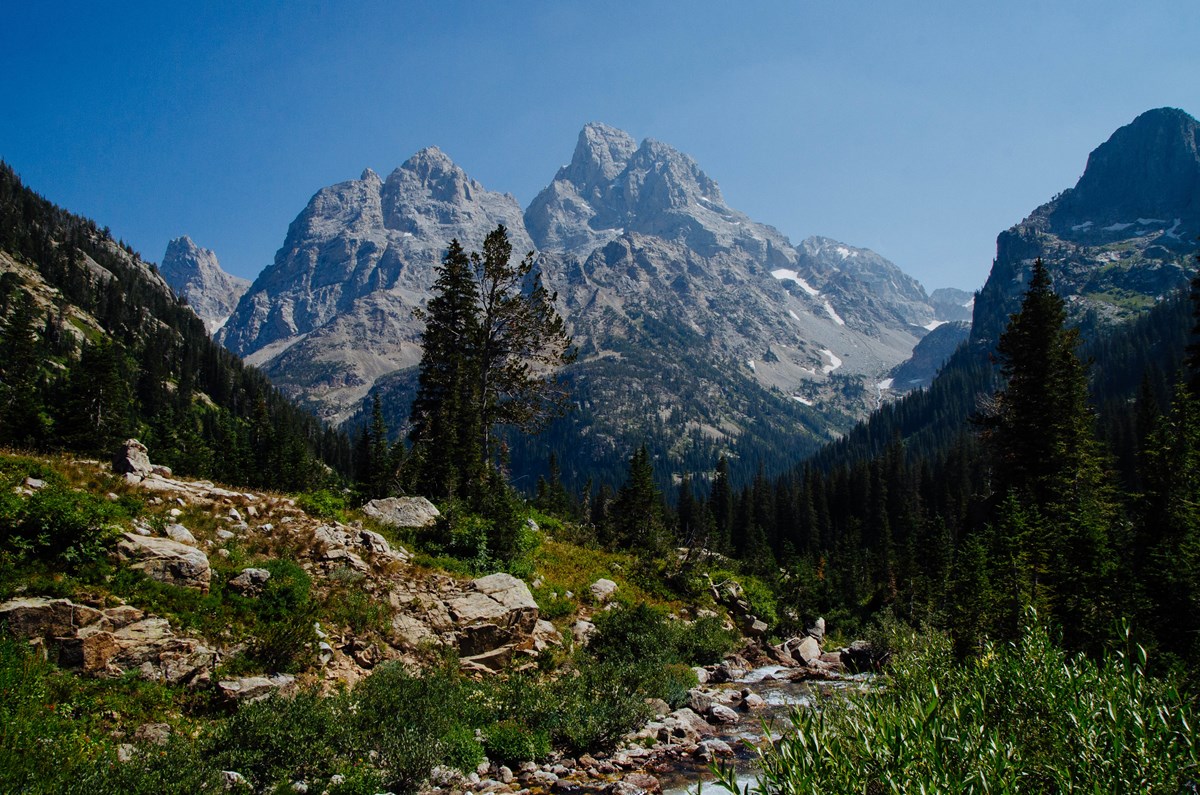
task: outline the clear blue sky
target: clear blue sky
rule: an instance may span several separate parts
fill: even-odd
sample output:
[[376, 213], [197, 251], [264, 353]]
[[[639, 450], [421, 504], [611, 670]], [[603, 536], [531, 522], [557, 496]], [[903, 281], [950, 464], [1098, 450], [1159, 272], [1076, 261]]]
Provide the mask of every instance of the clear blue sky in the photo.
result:
[[155, 262], [170, 238], [188, 233], [233, 272], [251, 278], [272, 260], [290, 222], [319, 187], [356, 177], [366, 165], [386, 174], [421, 147], [436, 144], [488, 188], [512, 193], [525, 205], [570, 157], [580, 126], [597, 119], [688, 152], [720, 184], [729, 203], [797, 240], [816, 233], [877, 250], [927, 285], [978, 288], [990, 268], [996, 234], [1078, 179], [1090, 150], [1145, 109], [1167, 105], [1200, 114], [1200, 1], [1127, 2], [852, 2], [573, 2], [180, 2], [7, 2], [0, 53], [0, 155], [45, 197], [100, 222]]

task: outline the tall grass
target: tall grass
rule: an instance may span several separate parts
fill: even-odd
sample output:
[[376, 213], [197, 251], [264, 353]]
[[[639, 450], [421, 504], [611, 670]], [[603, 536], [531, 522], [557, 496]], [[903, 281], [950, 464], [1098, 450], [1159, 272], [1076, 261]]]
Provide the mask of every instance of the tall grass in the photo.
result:
[[[1099, 661], [1064, 653], [1052, 641], [1046, 629], [1031, 612], [1020, 643], [986, 647], [978, 658], [955, 663], [948, 638], [939, 634], [907, 637], [886, 686], [856, 697], [827, 699], [815, 709], [792, 713], [793, 730], [763, 755], [759, 783], [744, 792], [771, 793], [1168, 793], [1196, 792], [1200, 778], [1196, 704], [1171, 681], [1146, 676], [1146, 651], [1132, 643]], [[727, 791], [738, 792], [730, 771], [723, 771], [720, 782]]]

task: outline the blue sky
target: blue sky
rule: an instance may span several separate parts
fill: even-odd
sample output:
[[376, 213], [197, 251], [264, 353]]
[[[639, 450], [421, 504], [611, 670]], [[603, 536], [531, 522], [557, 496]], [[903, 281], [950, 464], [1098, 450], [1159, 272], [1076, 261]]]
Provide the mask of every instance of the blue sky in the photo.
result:
[[423, 146], [436, 144], [489, 189], [511, 192], [525, 205], [570, 157], [580, 126], [595, 119], [672, 144], [693, 157], [720, 184], [729, 204], [799, 240], [816, 233], [877, 250], [927, 285], [978, 288], [989, 270], [996, 234], [1078, 179], [1090, 151], [1142, 111], [1167, 104], [1200, 114], [1200, 4], [1192, 0], [1153, 2], [808, 2], [401, 2], [8, 3], [0, 36], [0, 155], [40, 194], [95, 219], [155, 262], [171, 238], [184, 233], [215, 252], [229, 271], [251, 278], [271, 261], [290, 223], [316, 190], [371, 168], [385, 174]]

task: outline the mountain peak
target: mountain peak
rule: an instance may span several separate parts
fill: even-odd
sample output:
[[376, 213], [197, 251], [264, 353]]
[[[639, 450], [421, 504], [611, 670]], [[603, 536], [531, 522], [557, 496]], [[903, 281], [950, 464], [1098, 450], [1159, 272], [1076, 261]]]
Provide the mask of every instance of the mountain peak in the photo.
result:
[[229, 274], [222, 269], [214, 252], [196, 245], [189, 236], [183, 235], [169, 242], [160, 267], [160, 273], [170, 286], [180, 295], [184, 297], [195, 312], [204, 322], [211, 334], [221, 327], [250, 285], [249, 281]]
[[600, 122], [590, 122], [583, 127], [578, 137], [571, 163], [560, 170], [555, 179], [571, 182], [584, 193], [614, 179], [624, 168], [630, 157], [637, 149], [636, 142], [628, 133]]
[[1066, 192], [1052, 211], [1055, 229], [1092, 223], [1091, 230], [1109, 224], [1130, 225], [1140, 218], [1160, 219], [1169, 224], [1173, 218], [1183, 218], [1183, 223], [1200, 218], [1200, 207], [1195, 198], [1200, 191], [1200, 123], [1184, 111], [1173, 108], [1159, 108], [1147, 111], [1116, 131], [1089, 155], [1085, 171], [1074, 188]]

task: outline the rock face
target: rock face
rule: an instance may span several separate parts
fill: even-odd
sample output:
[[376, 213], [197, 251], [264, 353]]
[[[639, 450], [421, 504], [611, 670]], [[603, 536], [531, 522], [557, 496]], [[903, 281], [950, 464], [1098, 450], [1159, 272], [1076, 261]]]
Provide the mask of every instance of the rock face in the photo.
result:
[[1068, 310], [1076, 322], [1088, 315], [1096, 324], [1127, 319], [1166, 294], [1185, 285], [1193, 269], [1194, 242], [1200, 231], [1200, 123], [1179, 109], [1163, 108], [1145, 112], [1092, 152], [1077, 184], [1037, 209], [1021, 223], [998, 235], [996, 261], [975, 305], [972, 341], [993, 346], [1023, 296], [1034, 259], [1044, 259], [1056, 292], [1068, 298]]
[[211, 573], [208, 559], [204, 552], [194, 547], [166, 538], [124, 533], [118, 545], [118, 553], [122, 559], [129, 562], [130, 568], [140, 569], [153, 579], [166, 583], [196, 589], [207, 592], [210, 584]]
[[[570, 420], [567, 455], [607, 461], [653, 431], [666, 449], [709, 444], [752, 453], [787, 438], [799, 451], [814, 446], [879, 402], [872, 385], [908, 356], [936, 315], [920, 285], [875, 253], [816, 237], [794, 247], [782, 234], [727, 206], [717, 184], [690, 158], [658, 140], [634, 141], [628, 134], [602, 124], [588, 124], [580, 134], [573, 157], [523, 213], [512, 197], [486, 190], [436, 149], [422, 150], [383, 180], [373, 173], [320, 190], [292, 225], [274, 263], [260, 275], [217, 338], [264, 371], [286, 392], [334, 423], [354, 416], [374, 389], [397, 426], [407, 415], [421, 327], [411, 311], [427, 301], [438, 263], [452, 237], [475, 250], [498, 222], [507, 226], [516, 254], [538, 248], [538, 264], [582, 353], [567, 374], [578, 402], [588, 409]], [[514, 470], [545, 459], [546, 450], [526, 451], [514, 449]], [[661, 406], [679, 406], [674, 423], [654, 421]]]
[[216, 660], [216, 654], [196, 639], [177, 637], [165, 619], [146, 616], [141, 610], [126, 606], [98, 609], [76, 604], [68, 600], [31, 597], [0, 603], [0, 623], [5, 623], [13, 636], [43, 644], [61, 666], [96, 675], [119, 675], [125, 671], [136, 670], [145, 678], [159, 679], [173, 683], [204, 684]]
[[420, 359], [419, 336], [422, 325], [413, 315], [413, 309], [425, 303], [435, 278], [434, 268], [452, 237], [461, 240], [465, 246], [479, 248], [486, 234], [501, 223], [509, 227], [514, 251], [523, 252], [533, 248], [523, 228], [521, 208], [512, 196], [487, 191], [434, 146], [417, 153], [383, 180], [368, 168], [359, 178], [320, 190], [292, 225], [274, 263], [261, 273], [217, 338], [231, 350], [264, 369], [276, 384], [327, 418], [338, 422], [354, 410], [380, 376], [416, 364]]
[[216, 256], [212, 251], [198, 246], [186, 235], [169, 242], [159, 269], [163, 277], [177, 293], [186, 300], [193, 310], [204, 322], [211, 335], [223, 326], [242, 296], [250, 288], [250, 281], [227, 273], [221, 268]]

